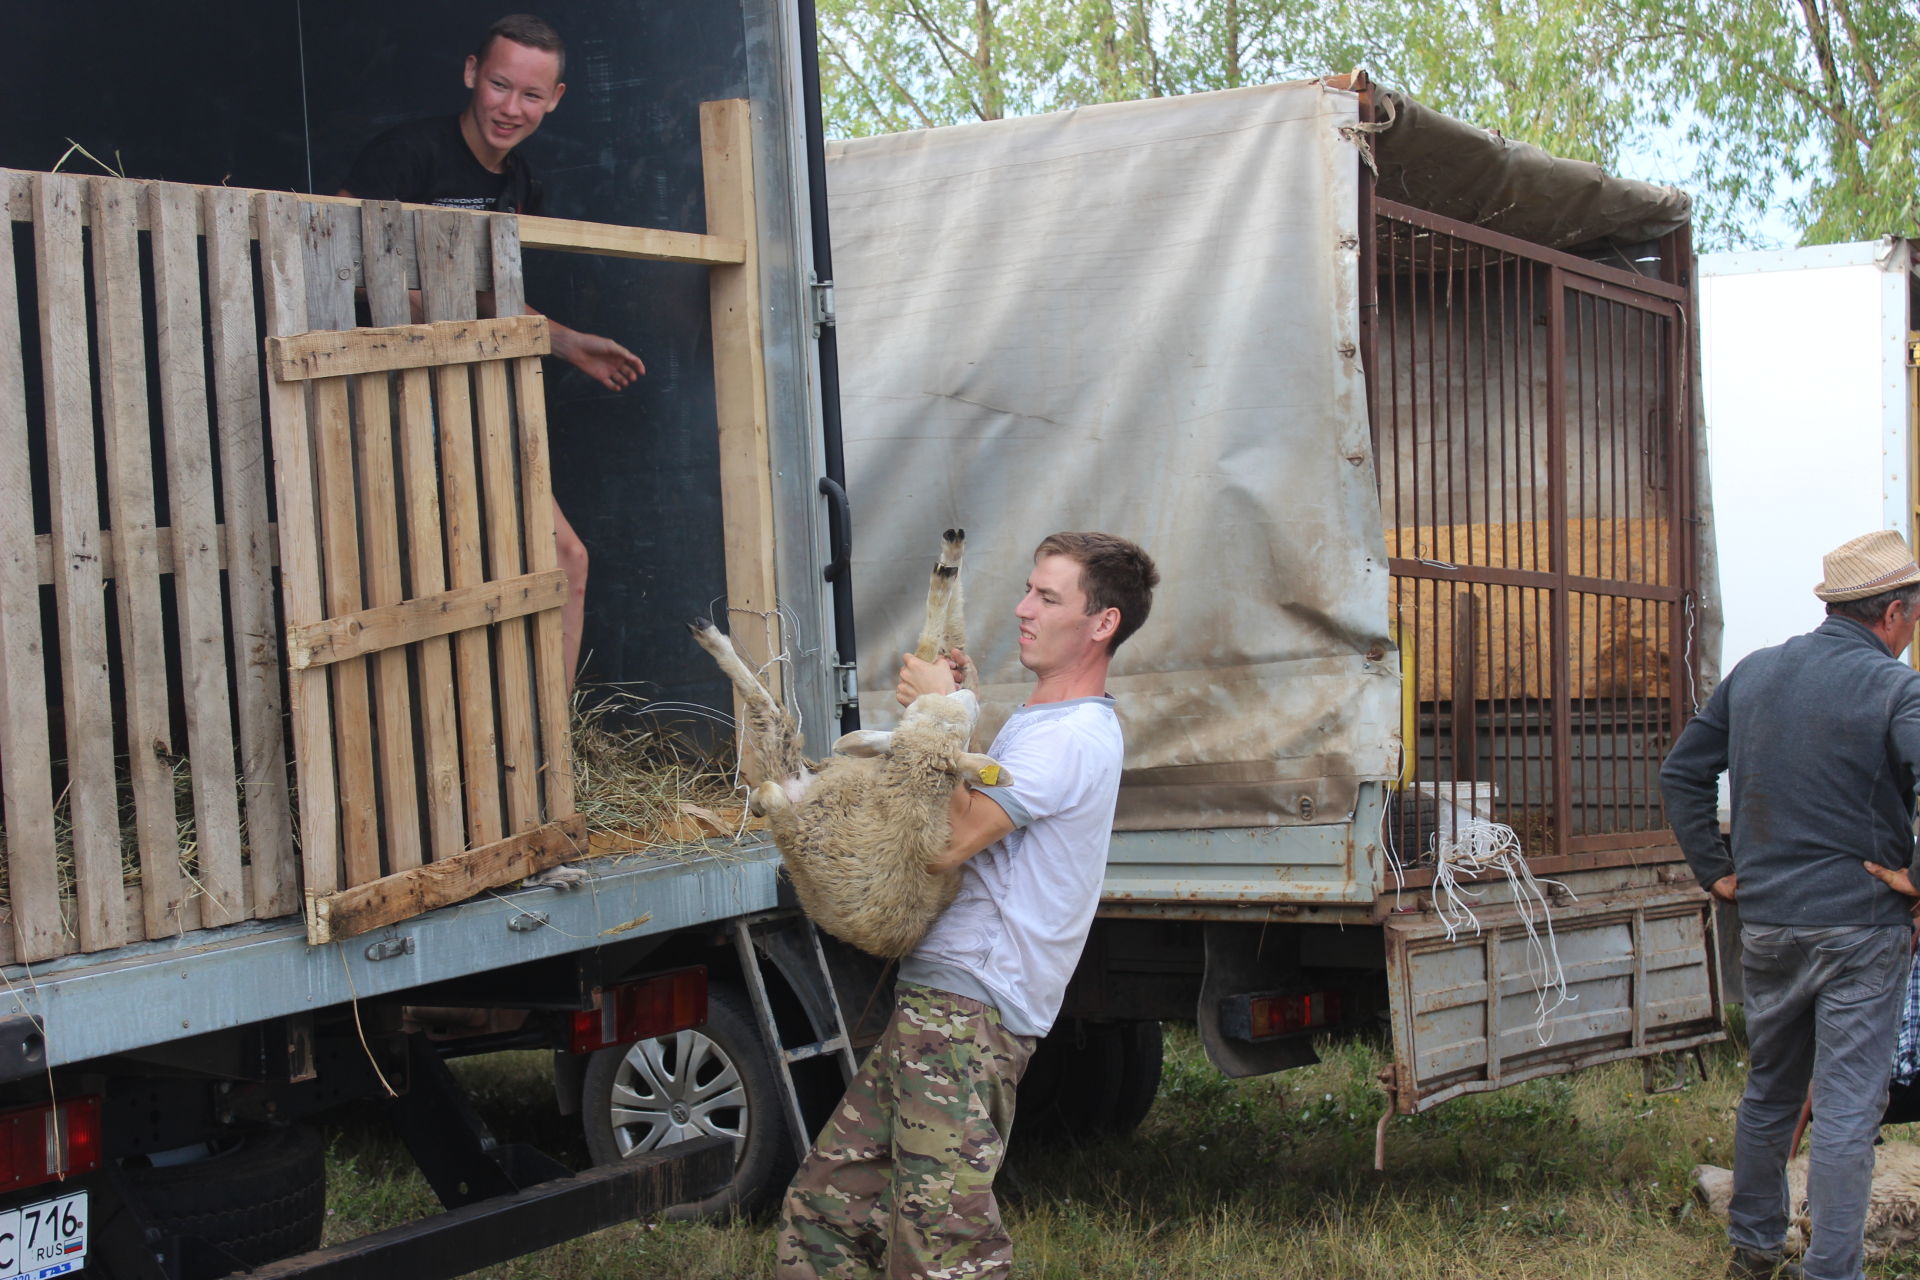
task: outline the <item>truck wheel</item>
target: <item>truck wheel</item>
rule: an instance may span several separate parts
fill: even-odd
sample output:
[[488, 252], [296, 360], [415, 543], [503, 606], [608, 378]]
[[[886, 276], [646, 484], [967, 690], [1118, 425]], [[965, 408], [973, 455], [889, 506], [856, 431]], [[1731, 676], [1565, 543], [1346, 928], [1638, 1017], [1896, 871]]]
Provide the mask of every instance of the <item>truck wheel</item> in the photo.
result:
[[1020, 1085], [1013, 1132], [1016, 1139], [1045, 1145], [1088, 1142], [1106, 1134], [1120, 1100], [1123, 1081], [1120, 1028], [1116, 1025], [1071, 1019], [1059, 1024], [1038, 1045]]
[[319, 1247], [325, 1215], [324, 1145], [312, 1128], [295, 1127], [248, 1132], [232, 1148], [184, 1163], [125, 1170], [129, 1194], [149, 1225], [180, 1240], [181, 1280], [208, 1280]]
[[1119, 1023], [1122, 1068], [1119, 1094], [1106, 1132], [1114, 1136], [1131, 1135], [1144, 1120], [1157, 1096], [1163, 1069], [1163, 1045], [1162, 1024], [1157, 1021]]
[[709, 1017], [703, 1027], [599, 1050], [589, 1057], [583, 1080], [581, 1109], [588, 1148], [596, 1164], [609, 1164], [627, 1156], [705, 1135], [726, 1136], [736, 1143], [736, 1166], [732, 1182], [708, 1197], [669, 1209], [667, 1218], [683, 1219], [752, 1213], [777, 1203], [796, 1166], [786, 1111], [769, 1056], [743, 991], [717, 984], [709, 990]]

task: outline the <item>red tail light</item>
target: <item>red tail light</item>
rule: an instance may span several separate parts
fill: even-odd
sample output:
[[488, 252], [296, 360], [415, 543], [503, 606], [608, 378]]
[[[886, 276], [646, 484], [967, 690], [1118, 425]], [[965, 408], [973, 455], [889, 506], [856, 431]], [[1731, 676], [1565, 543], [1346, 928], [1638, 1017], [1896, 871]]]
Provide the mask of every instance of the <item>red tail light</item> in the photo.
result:
[[1221, 1029], [1227, 1036], [1248, 1041], [1257, 1041], [1338, 1024], [1343, 1012], [1341, 993], [1336, 990], [1300, 993], [1261, 993], [1232, 996], [1222, 1000], [1220, 1008]]
[[88, 1096], [0, 1112], [0, 1193], [92, 1171], [100, 1166], [102, 1157], [102, 1102], [98, 1096]]
[[577, 1055], [648, 1037], [664, 1035], [704, 1024], [707, 1017], [707, 971], [698, 965], [603, 991], [595, 1009], [579, 1011], [573, 1014], [569, 1050]]

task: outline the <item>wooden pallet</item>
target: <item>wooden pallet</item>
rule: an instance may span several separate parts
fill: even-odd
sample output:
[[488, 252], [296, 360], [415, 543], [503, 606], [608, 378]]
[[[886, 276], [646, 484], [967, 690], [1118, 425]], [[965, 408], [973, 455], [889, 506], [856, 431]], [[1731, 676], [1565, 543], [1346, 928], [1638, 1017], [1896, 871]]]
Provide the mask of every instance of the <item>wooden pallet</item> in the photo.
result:
[[[520, 245], [709, 266], [729, 612], [768, 620], [735, 640], [756, 666], [780, 652], [773, 566], [775, 542], [749, 103], [705, 103], [700, 114], [710, 228], [705, 234], [465, 213], [344, 199], [0, 170], [9, 226], [31, 243], [32, 276], [15, 280], [15, 254], [0, 254], [0, 787], [11, 929], [0, 931], [0, 962], [30, 961], [301, 909], [316, 944], [396, 921], [588, 852], [573, 802], [559, 613], [566, 582], [555, 561], [540, 356], [549, 350], [546, 320], [524, 312]], [[177, 802], [175, 768], [191, 765], [191, 803]], [[181, 809], [191, 808], [193, 845], [182, 844]]]

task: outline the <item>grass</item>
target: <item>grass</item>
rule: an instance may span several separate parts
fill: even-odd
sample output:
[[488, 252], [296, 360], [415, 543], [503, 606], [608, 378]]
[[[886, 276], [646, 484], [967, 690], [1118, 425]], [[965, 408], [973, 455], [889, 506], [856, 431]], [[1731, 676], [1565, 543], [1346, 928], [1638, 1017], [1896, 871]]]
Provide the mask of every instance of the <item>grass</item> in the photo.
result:
[[[1021, 1280], [1186, 1280], [1451, 1280], [1650, 1280], [1723, 1274], [1726, 1255], [1722, 1225], [1695, 1207], [1687, 1175], [1694, 1164], [1726, 1163], [1743, 1066], [1737, 1041], [1708, 1050], [1708, 1078], [1675, 1093], [1645, 1094], [1638, 1064], [1621, 1064], [1456, 1100], [1389, 1124], [1386, 1174], [1372, 1172], [1373, 1129], [1385, 1102], [1372, 1080], [1385, 1060], [1380, 1047], [1358, 1041], [1323, 1047], [1323, 1063], [1280, 1075], [1231, 1082], [1210, 1067], [1190, 1027], [1171, 1027], [1161, 1095], [1138, 1134], [1078, 1149], [1022, 1150], [1017, 1143], [999, 1184]], [[771, 1275], [772, 1239], [768, 1225], [625, 1225], [478, 1273], [491, 1277], [714, 1280]], [[375, 1118], [351, 1117], [333, 1132], [330, 1242], [434, 1212], [433, 1198]], [[539, 1141], [573, 1163], [584, 1159], [575, 1123], [553, 1116], [544, 1055], [528, 1054], [457, 1064], [483, 1112], [505, 1139]], [[1920, 1253], [1869, 1265], [1871, 1280], [1920, 1277]], [[1889, 1140], [1910, 1141], [1905, 1128], [1889, 1130]]]

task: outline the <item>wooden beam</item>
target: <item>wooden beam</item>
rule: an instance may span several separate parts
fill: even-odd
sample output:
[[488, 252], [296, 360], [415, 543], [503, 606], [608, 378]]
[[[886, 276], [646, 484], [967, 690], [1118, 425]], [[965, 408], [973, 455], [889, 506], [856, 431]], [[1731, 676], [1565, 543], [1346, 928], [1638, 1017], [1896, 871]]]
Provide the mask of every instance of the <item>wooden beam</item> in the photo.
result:
[[368, 655], [411, 643], [561, 607], [566, 595], [566, 574], [555, 569], [503, 580], [489, 581], [367, 609], [315, 623], [287, 627], [288, 666], [301, 670]]
[[457, 857], [427, 864], [330, 895], [308, 894], [308, 943], [319, 945], [347, 938], [454, 903], [584, 855], [588, 852], [584, 817], [577, 814], [466, 852]]
[[762, 333], [755, 190], [749, 102], [736, 99], [702, 103], [701, 128], [706, 203], [710, 233], [740, 239], [749, 249], [741, 265], [715, 268], [709, 275], [729, 632], [747, 665], [763, 671], [776, 699], [780, 697], [779, 667], [770, 660], [781, 648], [774, 562], [778, 536], [774, 519], [769, 417]]
[[[541, 217], [519, 216], [522, 247], [636, 260], [715, 265], [739, 264], [745, 260], [746, 246], [739, 237], [711, 233], [706, 234]], [[0, 170], [0, 198], [5, 198], [12, 221], [31, 221], [31, 210], [26, 195], [33, 175], [24, 171]], [[298, 198], [309, 203], [363, 204], [359, 199], [324, 195], [303, 195]], [[435, 208], [423, 205], [395, 205], [407, 211]], [[229, 188], [249, 196], [259, 194], [252, 189]], [[357, 272], [352, 282], [357, 286], [364, 282]], [[407, 282], [417, 287], [416, 275]], [[148, 229], [142, 220], [138, 229]]]
[[519, 219], [521, 247], [641, 260], [712, 265], [740, 264], [746, 260], [746, 244], [736, 236], [692, 233], [522, 215]]
[[270, 374], [282, 382], [546, 355], [552, 351], [547, 318], [536, 314], [505, 318], [466, 320], [340, 331], [318, 330], [289, 337], [271, 337], [266, 341]]

